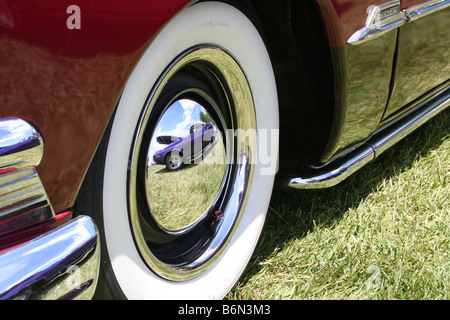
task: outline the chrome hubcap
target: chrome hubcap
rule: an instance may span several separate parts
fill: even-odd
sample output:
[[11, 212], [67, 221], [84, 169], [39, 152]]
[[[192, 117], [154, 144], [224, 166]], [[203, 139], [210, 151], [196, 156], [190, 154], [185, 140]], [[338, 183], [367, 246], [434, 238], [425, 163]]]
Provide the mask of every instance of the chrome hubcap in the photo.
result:
[[214, 111], [210, 105], [206, 108], [196, 101], [189, 99], [177, 100], [168, 107], [158, 121], [151, 140], [147, 156], [146, 189], [147, 200], [151, 214], [160, 227], [172, 232], [186, 230], [205, 215], [213, 208], [218, 197], [223, 192], [225, 174], [227, 169], [225, 155], [225, 143], [218, 127], [207, 109]]
[[210, 46], [200, 46], [191, 49], [181, 55], [169, 66], [151, 92], [140, 120], [130, 158], [129, 183], [129, 204], [132, 229], [137, 247], [144, 261], [158, 275], [169, 280], [180, 281], [194, 278], [209, 268], [218, 258], [225, 249], [237, 227], [245, 207], [253, 171], [252, 161], [256, 153], [256, 138], [251, 134], [256, 132], [256, 118], [251, 92], [244, 74], [234, 59], [222, 49]]

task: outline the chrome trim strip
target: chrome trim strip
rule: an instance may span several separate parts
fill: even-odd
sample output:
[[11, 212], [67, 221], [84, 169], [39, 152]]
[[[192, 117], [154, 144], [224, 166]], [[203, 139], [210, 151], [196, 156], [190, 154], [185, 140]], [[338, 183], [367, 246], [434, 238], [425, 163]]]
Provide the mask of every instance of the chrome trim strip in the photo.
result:
[[430, 14], [446, 8], [450, 7], [450, 1], [448, 0], [431, 0], [421, 4], [408, 8], [405, 12], [406, 19], [409, 21], [413, 21], [426, 16]]
[[319, 168], [313, 168], [312, 172], [308, 175], [303, 177], [294, 177], [284, 176], [277, 179], [277, 185], [298, 189], [319, 189], [331, 187], [343, 181], [356, 171], [379, 156], [379, 155], [436, 115], [450, 106], [450, 83], [445, 88], [437, 94], [422, 102], [415, 108], [392, 123], [387, 125], [376, 132], [365, 142], [358, 147]]
[[401, 26], [405, 23], [405, 16], [401, 9], [400, 0], [395, 0], [376, 6], [370, 6], [368, 9], [368, 17], [364, 28], [359, 30], [348, 39], [348, 43], [354, 45], [358, 45], [377, 38], [392, 30], [393, 30]]
[[370, 6], [368, 9], [368, 17], [365, 25], [366, 26], [356, 32], [349, 38], [347, 42], [352, 45], [358, 45], [377, 38], [392, 30], [396, 29], [407, 23], [418, 19], [443, 9], [450, 7], [450, 0], [431, 0], [409, 8], [405, 10], [401, 11], [400, 0], [392, 1], [376, 6]]
[[355, 151], [335, 159], [331, 162], [321, 167], [313, 168], [314, 170], [309, 176], [301, 177], [293, 177], [283, 178], [277, 183], [285, 186], [297, 189], [325, 189], [337, 185], [351, 175], [370, 162], [375, 159], [375, 150], [370, 146], [363, 145], [363, 146]]
[[98, 274], [100, 258], [100, 246], [98, 240], [98, 232], [91, 218], [81, 216], [56, 229], [49, 232], [25, 244], [0, 254], [0, 300], [31, 300], [38, 299], [42, 300], [91, 299], [95, 290]]

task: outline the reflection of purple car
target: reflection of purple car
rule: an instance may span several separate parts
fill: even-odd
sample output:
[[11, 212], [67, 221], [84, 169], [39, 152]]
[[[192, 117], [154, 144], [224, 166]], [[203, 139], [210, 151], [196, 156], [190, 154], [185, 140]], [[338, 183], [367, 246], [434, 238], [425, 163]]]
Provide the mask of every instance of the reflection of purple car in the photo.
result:
[[196, 123], [190, 127], [190, 134], [183, 138], [168, 136], [162, 136], [157, 138], [157, 141], [162, 144], [169, 144], [165, 148], [154, 153], [153, 158], [154, 162], [158, 164], [164, 164], [169, 171], [180, 169], [184, 163], [189, 162], [202, 156], [206, 151], [211, 149], [215, 140], [216, 128], [210, 123]]

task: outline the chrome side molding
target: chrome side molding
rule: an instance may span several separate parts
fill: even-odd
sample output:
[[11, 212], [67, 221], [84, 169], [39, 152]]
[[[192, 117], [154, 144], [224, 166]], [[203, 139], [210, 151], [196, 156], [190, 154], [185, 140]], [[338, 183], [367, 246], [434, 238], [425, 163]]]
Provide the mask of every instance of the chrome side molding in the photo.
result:
[[427, 1], [422, 4], [414, 6], [402, 11], [401, 8], [401, 4], [399, 0], [394, 0], [375, 6], [370, 6], [368, 9], [368, 17], [365, 26], [356, 32], [349, 38], [347, 42], [352, 45], [358, 45], [377, 38], [387, 33], [400, 27], [409, 21], [413, 21], [450, 6], [450, 0], [433, 0]]
[[408, 22], [409, 21], [413, 21], [422, 17], [424, 17], [428, 15], [443, 9], [450, 7], [450, 1], [448, 0], [431, 0], [433, 1], [428, 1], [418, 5], [412, 7], [405, 10], [405, 16]]
[[298, 189], [321, 189], [331, 187], [341, 182], [362, 167], [376, 158], [382, 153], [416, 129], [445, 109], [450, 106], [450, 83], [447, 83], [438, 93], [421, 102], [413, 109], [398, 119], [375, 132], [370, 138], [357, 147], [326, 164], [320, 167], [311, 168], [310, 172], [304, 176], [300, 177], [294, 176], [282, 176], [277, 178], [277, 185], [284, 187], [288, 187]]
[[84, 216], [80, 216], [64, 225], [22, 245], [0, 254], [0, 300], [78, 300], [91, 299], [94, 293], [98, 278], [100, 258], [100, 247], [97, 230], [91, 218]]
[[405, 16], [401, 9], [400, 0], [395, 0], [376, 6], [370, 6], [368, 9], [368, 17], [366, 21], [365, 27], [359, 30], [350, 37], [348, 41], [349, 44], [357, 45], [377, 38], [394, 29], [399, 27], [405, 23]]
[[15, 231], [24, 227], [56, 217], [45, 190], [35, 168], [40, 162], [42, 158], [44, 149], [44, 144], [43, 139], [40, 134], [31, 124], [24, 120], [16, 118], [4, 118], [0, 120], [0, 235]]

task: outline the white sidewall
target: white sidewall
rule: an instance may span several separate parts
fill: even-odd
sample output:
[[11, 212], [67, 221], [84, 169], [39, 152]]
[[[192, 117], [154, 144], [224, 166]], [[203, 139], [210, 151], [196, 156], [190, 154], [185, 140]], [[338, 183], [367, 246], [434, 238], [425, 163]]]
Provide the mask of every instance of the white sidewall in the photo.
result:
[[[104, 227], [107, 248], [114, 274], [123, 292], [128, 299], [220, 299], [228, 292], [240, 276], [253, 252], [263, 226], [273, 187], [274, 175], [260, 175], [261, 169], [257, 163], [248, 202], [240, 224], [228, 247], [216, 263], [206, 272], [195, 279], [183, 282], [173, 282], [164, 280], [153, 273], [142, 260], [135, 246], [127, 213], [127, 172], [130, 148], [132, 144], [136, 127], [150, 90], [164, 70], [180, 53], [193, 46], [204, 43], [214, 44], [227, 50], [238, 62], [246, 75], [251, 88], [255, 104], [258, 128], [267, 129], [278, 129], [278, 107], [275, 83], [272, 67], [264, 45], [257, 31], [252, 24], [241, 12], [230, 6], [215, 2], [204, 2], [185, 9], [167, 24], [150, 45], [133, 72], [125, 88], [116, 112], [106, 156], [103, 197]], [[277, 161], [277, 155], [272, 155], [272, 160]]]

